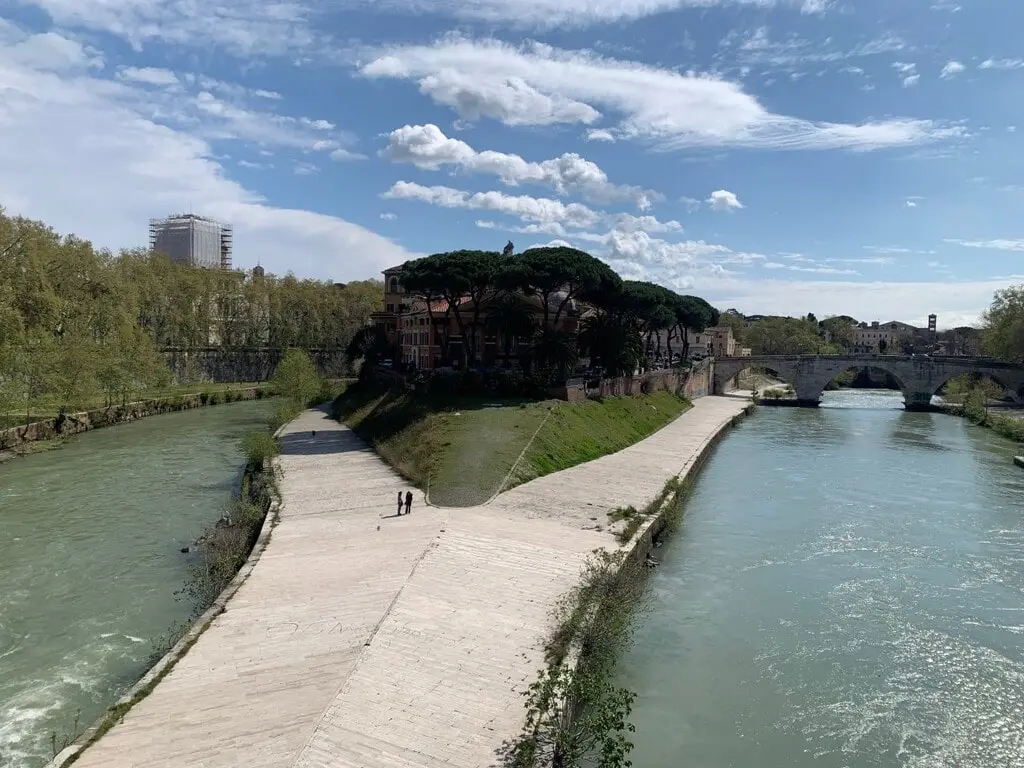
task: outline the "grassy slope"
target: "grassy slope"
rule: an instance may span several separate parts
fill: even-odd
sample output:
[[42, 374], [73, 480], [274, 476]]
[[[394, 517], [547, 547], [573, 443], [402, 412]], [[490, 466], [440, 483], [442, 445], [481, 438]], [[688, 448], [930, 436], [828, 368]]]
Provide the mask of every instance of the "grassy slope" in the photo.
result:
[[404, 394], [373, 392], [358, 387], [335, 401], [336, 415], [371, 444], [384, 459], [421, 488], [429, 487], [431, 501], [438, 505], [465, 506], [484, 502], [499, 488], [525, 448], [530, 445], [507, 487], [617, 451], [653, 433], [689, 407], [687, 402], [667, 392], [632, 398], [611, 398], [572, 405], [558, 401], [526, 402], [484, 398], [416, 399]]

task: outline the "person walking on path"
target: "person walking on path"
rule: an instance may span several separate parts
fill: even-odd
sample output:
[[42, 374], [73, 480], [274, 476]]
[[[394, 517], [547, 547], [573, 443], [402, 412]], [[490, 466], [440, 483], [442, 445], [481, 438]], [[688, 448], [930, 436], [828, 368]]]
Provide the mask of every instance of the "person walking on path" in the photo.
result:
[[407, 491], [405, 495], [405, 514], [410, 514], [413, 499], [413, 495], [411, 491]]
[[397, 495], [397, 515], [400, 516], [402, 515], [403, 501], [403, 495], [400, 490]]

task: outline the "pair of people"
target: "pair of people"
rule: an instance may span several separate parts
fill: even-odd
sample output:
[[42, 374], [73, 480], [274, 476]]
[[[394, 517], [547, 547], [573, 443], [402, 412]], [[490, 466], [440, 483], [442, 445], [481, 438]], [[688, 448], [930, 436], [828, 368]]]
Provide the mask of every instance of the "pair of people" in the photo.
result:
[[[413, 495], [411, 491], [407, 491], [404, 495], [404, 506], [405, 514], [410, 514], [412, 505]], [[399, 516], [403, 514], [403, 495], [401, 491], [399, 491], [397, 497], [397, 513]]]

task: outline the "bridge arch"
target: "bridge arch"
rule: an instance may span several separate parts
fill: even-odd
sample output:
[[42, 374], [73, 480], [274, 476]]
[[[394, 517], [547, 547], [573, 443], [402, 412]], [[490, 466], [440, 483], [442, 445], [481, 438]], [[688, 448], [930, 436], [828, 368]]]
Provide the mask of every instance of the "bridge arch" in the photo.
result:
[[894, 381], [904, 398], [905, 406], [914, 402], [913, 392], [907, 383], [908, 378], [907, 371], [895, 361], [891, 363], [883, 360], [869, 360], [837, 359], [827, 370], [818, 373], [801, 382], [802, 386], [797, 389], [797, 397], [808, 405], [819, 403], [822, 395], [830, 383], [840, 376], [850, 371], [861, 372], [879, 371], [888, 375]]
[[967, 371], [955, 371], [938, 379], [938, 385], [932, 395], [938, 395], [953, 381], [960, 378], [966, 378], [971, 386], [987, 381], [993, 382], [1000, 388], [1002, 397], [1005, 397], [1006, 393], [1010, 393], [1018, 400], [1024, 397], [1024, 383], [1008, 375], [1003, 371], [994, 371], [987, 368]]
[[768, 360], [753, 358], [735, 358], [727, 361], [716, 361], [714, 373], [715, 384], [714, 391], [718, 394], [724, 394], [727, 390], [729, 382], [735, 382], [739, 389], [739, 377], [746, 373], [763, 372], [782, 382], [795, 390], [797, 379], [796, 371], [786, 361]]

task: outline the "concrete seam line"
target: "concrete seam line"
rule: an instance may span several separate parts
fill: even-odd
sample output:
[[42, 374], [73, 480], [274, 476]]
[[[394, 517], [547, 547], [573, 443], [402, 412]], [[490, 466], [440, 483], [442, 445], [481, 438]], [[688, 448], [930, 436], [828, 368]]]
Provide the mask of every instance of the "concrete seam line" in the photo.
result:
[[494, 494], [480, 506], [489, 505], [505, 488], [525, 454], [542, 428], [558, 406], [557, 401], [549, 410], [540, 424], [517, 458]]
[[[440, 539], [438, 534], [424, 549], [422, 553], [418, 556], [401, 587], [389, 604], [383, 615], [373, 628], [368, 638], [363, 645], [363, 649], [369, 647], [372, 643], [383, 624], [389, 616], [421, 563], [430, 552], [435, 549]], [[361, 650], [358, 658], [343, 682], [318, 718], [312, 731], [297, 754], [300, 756], [312, 742], [327, 717], [333, 703], [347, 691], [351, 682], [367, 655]], [[446, 516], [442, 530], [447, 527], [448, 517]]]

